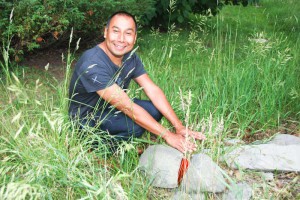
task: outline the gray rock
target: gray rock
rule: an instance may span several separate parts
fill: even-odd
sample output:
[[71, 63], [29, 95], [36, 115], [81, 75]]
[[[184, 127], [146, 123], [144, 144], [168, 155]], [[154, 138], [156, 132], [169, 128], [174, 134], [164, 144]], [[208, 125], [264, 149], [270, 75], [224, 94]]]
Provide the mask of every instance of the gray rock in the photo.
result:
[[190, 165], [184, 177], [183, 178], [181, 185], [182, 190], [187, 192], [190, 193], [211, 192], [215, 193], [224, 191], [225, 189], [225, 180], [223, 176], [223, 170], [215, 163], [214, 163], [210, 157], [204, 154], [195, 154], [191, 159]]
[[190, 194], [192, 200], [206, 200], [207, 199], [205, 195], [201, 193], [196, 193], [194, 194]]
[[272, 171], [277, 170], [275, 171], [300, 172], [300, 158], [299, 154], [300, 150], [300, 145], [291, 145], [285, 146], [273, 144], [261, 144], [259, 145], [248, 145], [239, 147], [228, 153], [224, 155], [224, 159], [228, 166], [232, 168], [237, 169], [240, 167], [245, 169], [249, 169], [265, 171]]
[[192, 197], [188, 194], [184, 192], [180, 191], [176, 191], [171, 199], [174, 200], [192, 200]]
[[299, 137], [287, 134], [277, 134], [272, 140], [267, 143], [269, 144], [286, 145], [300, 145], [300, 139]]
[[224, 200], [249, 200], [251, 198], [252, 194], [252, 188], [246, 183], [239, 183], [237, 184], [231, 185], [229, 190], [224, 194], [223, 199]]
[[173, 200], [206, 200], [206, 199], [205, 195], [201, 193], [193, 194], [188, 194], [182, 191], [176, 191], [173, 196], [172, 199]]
[[181, 161], [183, 157], [183, 154], [177, 150], [171, 147], [162, 145], [154, 145], [147, 148], [141, 156], [139, 162], [139, 169], [145, 172], [149, 179], [153, 180], [152, 185], [156, 187], [167, 188], [174, 188], [178, 186], [178, 173]]

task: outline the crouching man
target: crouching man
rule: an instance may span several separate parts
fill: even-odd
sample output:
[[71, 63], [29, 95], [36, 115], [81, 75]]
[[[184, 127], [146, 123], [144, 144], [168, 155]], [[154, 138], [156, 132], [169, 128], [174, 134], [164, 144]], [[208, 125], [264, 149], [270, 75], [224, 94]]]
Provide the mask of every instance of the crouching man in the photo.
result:
[[[69, 112], [71, 119], [79, 119], [81, 127], [96, 127], [103, 131], [107, 131], [111, 135], [122, 140], [127, 140], [132, 137], [140, 137], [146, 130], [156, 135], [161, 137], [171, 146], [182, 152], [188, 151], [193, 152], [196, 148], [195, 144], [185, 139], [187, 134], [192, 137], [201, 140], [206, 138], [201, 133], [187, 129], [178, 118], [175, 113], [162, 90], [150, 79], [144, 68], [143, 64], [137, 54], [131, 50], [133, 50], [137, 37], [137, 24], [133, 15], [123, 11], [115, 12], [109, 19], [104, 31], [104, 41], [96, 46], [84, 52], [76, 64], [70, 85], [69, 92], [70, 103]], [[143, 90], [150, 100], [130, 99], [126, 91], [131, 80], [133, 79]], [[161, 117], [165, 117], [175, 128], [175, 132], [170, 131], [159, 123]]]

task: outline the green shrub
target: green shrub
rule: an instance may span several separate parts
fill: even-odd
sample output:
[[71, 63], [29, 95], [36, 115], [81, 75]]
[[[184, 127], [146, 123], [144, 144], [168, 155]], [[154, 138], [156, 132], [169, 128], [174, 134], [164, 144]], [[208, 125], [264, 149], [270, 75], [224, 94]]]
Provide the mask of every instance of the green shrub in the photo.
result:
[[[153, 26], [158, 27], [156, 26], [161, 26], [164, 28], [173, 23], [178, 24], [176, 25], [186, 26], [190, 20], [191, 16], [195, 14], [207, 14], [209, 9], [209, 13], [216, 14], [218, 9], [222, 4], [220, 2], [222, 1], [212, 0], [214, 1], [208, 0], [157, 0], [155, 8], [156, 8], [155, 16], [151, 19], [149, 23]], [[172, 11], [172, 14], [170, 14], [170, 11]]]
[[[196, 0], [116, 0], [103, 0], [99, 1], [93, 0], [49, 0], [45, 1], [41, 0], [13, 0], [15, 1], [2, 0], [0, 4], [1, 13], [0, 26], [1, 43], [11, 39], [11, 44], [10, 55], [14, 57], [18, 62], [20, 55], [38, 48], [43, 48], [57, 46], [67, 43], [71, 28], [75, 29], [73, 37], [77, 38], [81, 37], [83, 42], [92, 38], [99, 39], [102, 34], [103, 28], [108, 17], [114, 12], [118, 10], [125, 10], [137, 16], [139, 24], [144, 25], [162, 25], [165, 30], [173, 23], [180, 25], [188, 25], [190, 21], [194, 18], [195, 14], [204, 12], [209, 8], [213, 14], [217, 9], [218, 1]], [[12, 21], [14, 22], [9, 24], [10, 12], [14, 9]]]
[[[84, 0], [50, 0], [46, 1], [38, 0], [29, 0], [9, 1], [5, 0], [0, 3], [1, 10], [0, 29], [1, 42], [4, 43], [3, 39], [7, 40], [8, 35], [13, 36], [11, 45], [14, 55], [19, 55], [40, 47], [46, 47], [67, 41], [72, 27], [74, 28], [74, 37], [89, 38], [100, 36], [107, 19], [112, 13], [118, 10], [125, 10], [134, 14], [139, 18], [145, 14], [149, 14], [154, 11], [154, 0], [118, 0], [114, 1], [108, 0], [94, 1]], [[10, 12], [14, 8], [13, 22], [11, 26], [8, 30]]]

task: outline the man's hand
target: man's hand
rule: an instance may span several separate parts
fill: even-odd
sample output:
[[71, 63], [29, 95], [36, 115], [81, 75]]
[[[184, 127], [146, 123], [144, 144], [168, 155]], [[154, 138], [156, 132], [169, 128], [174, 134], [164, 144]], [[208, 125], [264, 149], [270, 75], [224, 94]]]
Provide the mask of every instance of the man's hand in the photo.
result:
[[205, 135], [200, 132], [193, 131], [188, 129], [188, 128], [183, 127], [183, 128], [180, 129], [176, 131], [176, 134], [182, 135], [184, 137], [190, 136], [191, 137], [198, 140], [204, 140], [206, 139]]
[[192, 142], [187, 138], [181, 134], [177, 134], [169, 132], [168, 131], [163, 137], [169, 145], [175, 148], [183, 153], [188, 152], [192, 152], [196, 150], [196, 144]]

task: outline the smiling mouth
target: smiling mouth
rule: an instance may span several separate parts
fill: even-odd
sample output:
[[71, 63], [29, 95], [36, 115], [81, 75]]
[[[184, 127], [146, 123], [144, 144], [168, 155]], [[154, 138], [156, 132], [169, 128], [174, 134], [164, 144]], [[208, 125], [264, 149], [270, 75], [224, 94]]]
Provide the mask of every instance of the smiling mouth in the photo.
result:
[[121, 50], [125, 49], [126, 46], [118, 45], [115, 44], [114, 46], [118, 49]]

